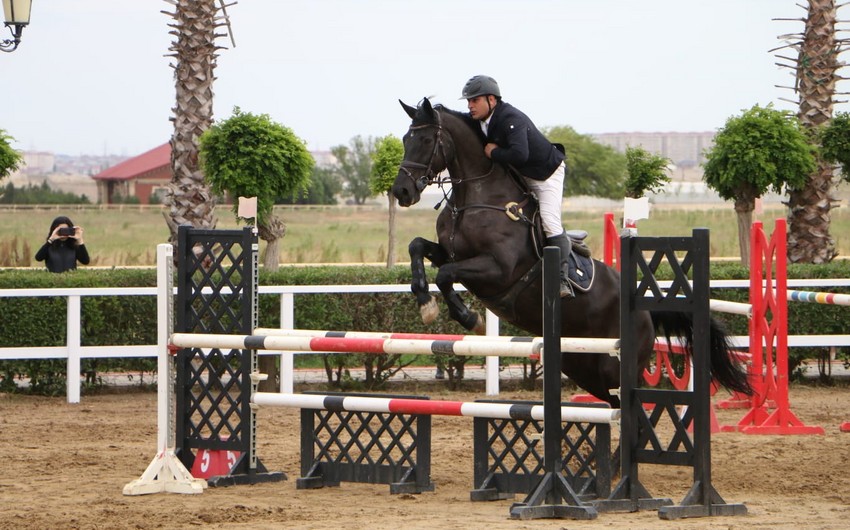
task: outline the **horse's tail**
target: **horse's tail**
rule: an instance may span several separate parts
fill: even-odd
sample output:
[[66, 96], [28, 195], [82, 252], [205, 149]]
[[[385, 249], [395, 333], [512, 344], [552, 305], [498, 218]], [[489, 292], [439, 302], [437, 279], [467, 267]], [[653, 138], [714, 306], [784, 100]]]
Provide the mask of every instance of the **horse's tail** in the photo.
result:
[[[731, 344], [730, 337], [720, 322], [711, 317], [709, 334], [710, 340], [710, 367], [712, 377], [728, 390], [750, 395], [755, 392], [749, 383], [747, 374], [739, 369], [730, 356]], [[654, 327], [658, 331], [662, 331], [669, 345], [670, 337], [678, 337], [684, 340], [684, 346], [688, 354], [692, 354], [693, 328], [693, 320], [689, 314], [680, 312], [650, 311]]]

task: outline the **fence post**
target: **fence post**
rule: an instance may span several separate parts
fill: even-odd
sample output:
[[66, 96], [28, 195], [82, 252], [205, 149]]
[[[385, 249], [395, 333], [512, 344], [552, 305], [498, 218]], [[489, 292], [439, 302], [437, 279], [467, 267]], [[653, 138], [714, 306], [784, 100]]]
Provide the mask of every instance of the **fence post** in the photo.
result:
[[[294, 352], [280, 352], [280, 393], [294, 393]], [[281, 329], [294, 329], [294, 293], [282, 293], [280, 301], [280, 325]]]
[[[486, 384], [485, 388], [487, 396], [499, 396], [499, 369], [500, 359], [496, 356], [486, 356]], [[486, 336], [499, 336], [499, 318], [489, 310], [486, 310]]]
[[81, 385], [80, 375], [81, 363], [81, 297], [78, 295], [68, 295], [67, 312], [66, 337], [68, 353], [67, 362], [66, 385], [67, 401], [71, 404], [75, 404], [80, 402]]

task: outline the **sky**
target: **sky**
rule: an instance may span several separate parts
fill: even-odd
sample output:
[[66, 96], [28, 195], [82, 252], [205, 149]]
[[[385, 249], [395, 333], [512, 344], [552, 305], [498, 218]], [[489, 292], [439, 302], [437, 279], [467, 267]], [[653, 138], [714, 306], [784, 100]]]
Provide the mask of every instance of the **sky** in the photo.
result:
[[[467, 80], [478, 73], [497, 79], [505, 100], [527, 113], [539, 127], [568, 126], [583, 134], [618, 132], [715, 131], [723, 126], [727, 119], [756, 104], [795, 111], [795, 93], [775, 86], [793, 84], [790, 70], [779, 68], [770, 49], [783, 45], [777, 35], [802, 31], [804, 23], [772, 20], [805, 16], [795, 0], [312, 0], [242, 0], [227, 9], [236, 45], [222, 37], [214, 88], [214, 119], [225, 120], [236, 106], [250, 113], [263, 114], [292, 129], [313, 150], [327, 150], [357, 137], [402, 136], [410, 123], [397, 101], [415, 104], [424, 96], [453, 108], [466, 109], [459, 92]], [[0, 54], [0, 128], [14, 138], [13, 148], [71, 155], [137, 155], [170, 140], [175, 90], [169, 48], [172, 4], [162, 0], [33, 0], [32, 17], [17, 51]]]

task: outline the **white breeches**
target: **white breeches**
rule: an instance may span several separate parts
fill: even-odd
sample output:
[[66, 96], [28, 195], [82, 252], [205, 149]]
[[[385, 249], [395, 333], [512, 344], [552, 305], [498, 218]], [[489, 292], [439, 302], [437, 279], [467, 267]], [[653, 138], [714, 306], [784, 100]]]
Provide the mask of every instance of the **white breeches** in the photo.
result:
[[537, 197], [539, 205], [542, 224], [546, 237], [552, 237], [560, 235], [564, 230], [561, 219], [561, 212], [563, 196], [563, 184], [565, 173], [565, 166], [562, 162], [549, 178], [543, 181], [535, 180], [528, 178], [524, 178], [527, 184]]

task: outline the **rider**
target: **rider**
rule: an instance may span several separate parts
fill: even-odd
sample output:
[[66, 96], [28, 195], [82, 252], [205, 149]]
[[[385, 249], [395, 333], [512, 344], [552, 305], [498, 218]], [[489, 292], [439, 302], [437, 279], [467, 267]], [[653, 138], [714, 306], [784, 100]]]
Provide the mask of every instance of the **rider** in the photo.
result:
[[555, 145], [549, 142], [526, 115], [511, 105], [502, 101], [498, 84], [491, 76], [478, 75], [471, 78], [462, 89], [462, 99], [466, 99], [470, 117], [478, 121], [486, 140], [484, 149], [486, 156], [496, 162], [511, 165], [522, 175], [528, 186], [537, 196], [543, 228], [547, 245], [557, 246], [561, 249], [560, 296], [570, 298], [576, 296], [568, 279], [567, 257], [571, 249], [571, 243], [562, 226], [561, 209], [565, 171], [565, 155]]

